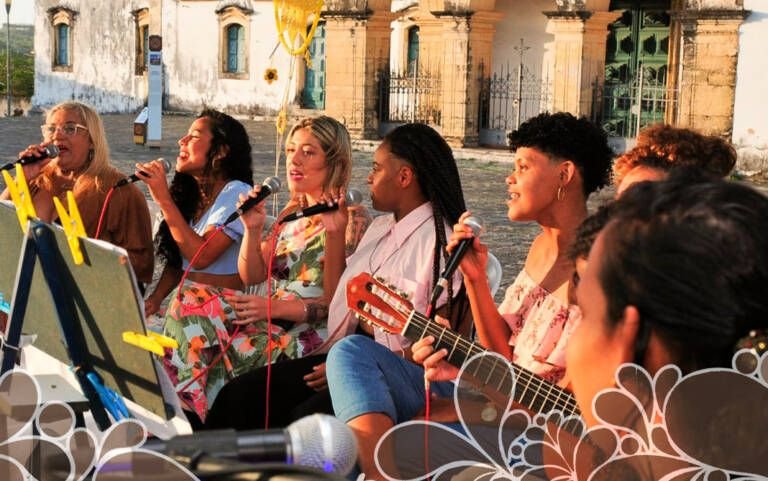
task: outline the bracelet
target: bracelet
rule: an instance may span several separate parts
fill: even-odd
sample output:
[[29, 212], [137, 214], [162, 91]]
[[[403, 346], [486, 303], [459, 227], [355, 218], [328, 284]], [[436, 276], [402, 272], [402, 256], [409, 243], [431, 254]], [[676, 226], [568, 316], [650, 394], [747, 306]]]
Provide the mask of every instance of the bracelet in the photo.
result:
[[304, 300], [303, 298], [299, 297], [296, 298], [302, 303], [303, 309], [303, 317], [301, 321], [302, 322], [306, 322], [308, 318], [308, 308], [307, 304]]

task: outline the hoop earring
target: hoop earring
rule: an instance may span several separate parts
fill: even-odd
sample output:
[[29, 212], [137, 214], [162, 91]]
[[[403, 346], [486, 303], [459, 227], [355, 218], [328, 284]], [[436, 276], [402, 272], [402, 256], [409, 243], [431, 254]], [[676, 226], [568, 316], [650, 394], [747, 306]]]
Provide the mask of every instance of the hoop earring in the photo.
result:
[[559, 201], [563, 201], [565, 197], [565, 187], [562, 185], [560, 185], [557, 190], [556, 195], [556, 200]]

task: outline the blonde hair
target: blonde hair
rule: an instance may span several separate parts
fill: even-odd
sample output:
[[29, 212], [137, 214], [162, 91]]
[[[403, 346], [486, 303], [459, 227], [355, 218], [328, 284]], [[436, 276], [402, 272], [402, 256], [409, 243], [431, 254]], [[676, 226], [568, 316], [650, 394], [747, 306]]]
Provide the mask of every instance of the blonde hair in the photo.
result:
[[351, 178], [352, 159], [351, 142], [349, 133], [345, 126], [331, 117], [322, 115], [315, 117], [306, 117], [299, 120], [288, 133], [289, 141], [297, 130], [307, 128], [319, 142], [326, 157], [327, 176], [323, 184], [323, 189], [345, 187]]
[[[91, 107], [78, 101], [67, 101], [57, 104], [45, 112], [46, 124], [53, 114], [61, 110], [77, 113], [81, 119], [82, 123], [86, 127], [92, 147], [89, 153], [89, 157], [86, 161], [84, 170], [78, 174], [73, 191], [76, 195], [92, 190], [104, 191], [109, 188], [116, 173], [109, 160], [110, 155], [104, 127], [100, 115]], [[53, 190], [53, 181], [52, 177], [54, 168], [51, 166], [50, 170], [46, 169], [41, 176], [40, 183], [41, 187], [47, 190]]]

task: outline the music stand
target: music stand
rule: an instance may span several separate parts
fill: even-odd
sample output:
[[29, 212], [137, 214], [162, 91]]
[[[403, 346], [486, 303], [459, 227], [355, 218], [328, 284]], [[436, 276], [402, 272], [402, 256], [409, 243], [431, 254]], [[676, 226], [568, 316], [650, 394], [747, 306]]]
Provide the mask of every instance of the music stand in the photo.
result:
[[[146, 333], [143, 316], [143, 306], [134, 273], [125, 250], [102, 241], [81, 238], [80, 246], [86, 261], [81, 265], [75, 265], [63, 230], [58, 226], [46, 224], [38, 220], [30, 220], [28, 234], [24, 234], [18, 227], [18, 221], [13, 206], [0, 202], [0, 252], [7, 253], [0, 260], [0, 291], [7, 300], [9, 291], [13, 293], [3, 348], [2, 373], [14, 368], [22, 331], [36, 336], [34, 346], [62, 363], [74, 366], [74, 371], [84, 395], [88, 399], [94, 419], [102, 430], [111, 425], [102, 403], [92, 384], [85, 377], [90, 372], [95, 372], [107, 387], [161, 420], [170, 420], [174, 415], [173, 405], [165, 401], [154, 361], [150, 353], [122, 342], [122, 332]], [[10, 283], [10, 272], [15, 272], [15, 279]]]

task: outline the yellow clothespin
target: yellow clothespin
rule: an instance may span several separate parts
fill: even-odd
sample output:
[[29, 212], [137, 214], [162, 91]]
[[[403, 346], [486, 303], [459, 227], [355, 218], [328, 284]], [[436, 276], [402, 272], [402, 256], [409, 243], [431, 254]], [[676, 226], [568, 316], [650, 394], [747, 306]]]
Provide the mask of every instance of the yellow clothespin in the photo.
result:
[[126, 331], [122, 333], [122, 340], [126, 343], [154, 353], [160, 356], [164, 356], [164, 347], [168, 347], [174, 349], [178, 349], [178, 344], [174, 339], [149, 331], [147, 336], [142, 334], [130, 331]]
[[3, 177], [11, 196], [12, 201], [15, 206], [17, 215], [23, 232], [27, 233], [28, 221], [30, 217], [37, 217], [30, 192], [23, 171], [21, 164], [16, 163], [16, 177], [14, 180], [6, 170], [2, 171]]
[[70, 247], [75, 265], [81, 265], [84, 260], [81, 248], [80, 237], [86, 237], [86, 235], [80, 214], [75, 201], [72, 191], [67, 191], [67, 197], [68, 209], [65, 209], [60, 200], [54, 196], [54, 203]]

